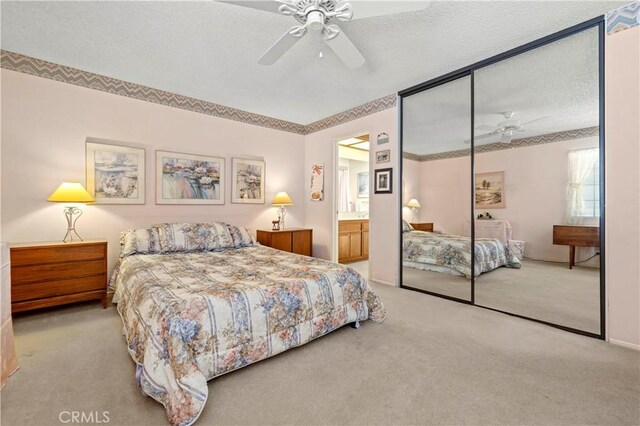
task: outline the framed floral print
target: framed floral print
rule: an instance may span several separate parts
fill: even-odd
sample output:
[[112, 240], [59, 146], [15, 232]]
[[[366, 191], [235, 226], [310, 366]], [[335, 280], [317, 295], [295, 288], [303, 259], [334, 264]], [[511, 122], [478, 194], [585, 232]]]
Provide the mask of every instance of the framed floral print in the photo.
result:
[[232, 158], [232, 203], [257, 204], [264, 204], [265, 200], [265, 172], [266, 166], [265, 161], [236, 158]]
[[87, 190], [94, 198], [96, 204], [145, 204], [145, 149], [105, 143], [93, 142], [87, 140], [86, 145], [86, 170]]
[[156, 154], [156, 204], [225, 204], [225, 158], [163, 151], [158, 150]]

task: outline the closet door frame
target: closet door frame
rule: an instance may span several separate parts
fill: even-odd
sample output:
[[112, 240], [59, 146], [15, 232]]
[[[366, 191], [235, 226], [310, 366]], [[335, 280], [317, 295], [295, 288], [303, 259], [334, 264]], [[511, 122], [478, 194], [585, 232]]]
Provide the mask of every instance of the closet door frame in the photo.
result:
[[[466, 76], [471, 78], [470, 100], [471, 106], [470, 153], [471, 163], [471, 197], [470, 201], [471, 213], [471, 242], [475, 241], [475, 213], [474, 192], [475, 148], [474, 139], [475, 135], [474, 71], [593, 28], [598, 28], [599, 112], [599, 159], [600, 175], [599, 179], [600, 207], [599, 227], [600, 231], [600, 310], [600, 333], [593, 333], [502, 310], [475, 304], [475, 250], [471, 250], [471, 294], [470, 301], [408, 286], [403, 285], [402, 248], [402, 221], [399, 221], [399, 269], [398, 274], [400, 287], [443, 298], [526, 319], [567, 331], [604, 340], [606, 336], [606, 262], [605, 243], [606, 239], [605, 218], [605, 174], [605, 78], [604, 57], [605, 17], [602, 15], [595, 18], [533, 41], [441, 76], [413, 86], [398, 92], [398, 128], [399, 138], [398, 149], [400, 178], [403, 174], [403, 99], [410, 96]], [[402, 196], [400, 196], [398, 205], [399, 217], [402, 218]]]

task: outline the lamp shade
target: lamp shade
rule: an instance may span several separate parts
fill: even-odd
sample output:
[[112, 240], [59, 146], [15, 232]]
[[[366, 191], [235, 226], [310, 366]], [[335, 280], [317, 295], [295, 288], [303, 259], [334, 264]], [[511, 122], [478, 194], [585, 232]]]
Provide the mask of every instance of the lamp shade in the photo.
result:
[[418, 201], [419, 200], [414, 199], [410, 199], [406, 206], [412, 208], [419, 208], [421, 207]]
[[50, 196], [46, 201], [56, 202], [79, 203], [89, 203], [95, 201], [93, 197], [88, 193], [80, 183], [76, 182], [63, 182]]
[[290, 197], [286, 192], [278, 192], [272, 201], [272, 205], [293, 205], [293, 201]]

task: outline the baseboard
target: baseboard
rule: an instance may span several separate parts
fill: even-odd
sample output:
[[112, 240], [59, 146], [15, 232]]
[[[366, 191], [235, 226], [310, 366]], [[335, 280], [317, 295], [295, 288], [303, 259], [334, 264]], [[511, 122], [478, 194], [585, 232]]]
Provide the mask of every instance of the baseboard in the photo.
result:
[[632, 349], [638, 351], [640, 351], [640, 345], [627, 342], [615, 339], [609, 339], [609, 343], [620, 346]]
[[377, 283], [391, 286], [396, 287], [396, 285], [394, 283], [381, 280], [377, 279], [370, 279], [369, 281]]

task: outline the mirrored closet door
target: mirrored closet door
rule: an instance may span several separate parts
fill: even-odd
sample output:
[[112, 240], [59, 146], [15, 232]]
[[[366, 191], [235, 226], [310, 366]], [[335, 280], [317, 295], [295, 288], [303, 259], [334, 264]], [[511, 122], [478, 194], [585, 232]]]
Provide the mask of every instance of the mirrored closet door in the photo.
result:
[[471, 174], [471, 77], [467, 75], [421, 91], [403, 100], [403, 177], [402, 284], [407, 287], [465, 301], [471, 301], [471, 255], [469, 238], [463, 237], [465, 231], [464, 226], [471, 216], [470, 190]]
[[604, 192], [603, 69], [604, 21], [597, 18], [400, 92], [400, 102], [403, 194], [402, 198], [401, 283], [403, 287], [518, 316], [593, 337], [604, 338]]
[[[476, 304], [595, 334], [600, 333], [599, 181], [599, 82], [598, 27], [568, 37], [479, 69], [474, 73], [475, 113], [474, 120], [475, 216], [475, 242], [480, 272], [475, 281]], [[491, 257], [493, 251], [507, 254], [504, 259]]]

